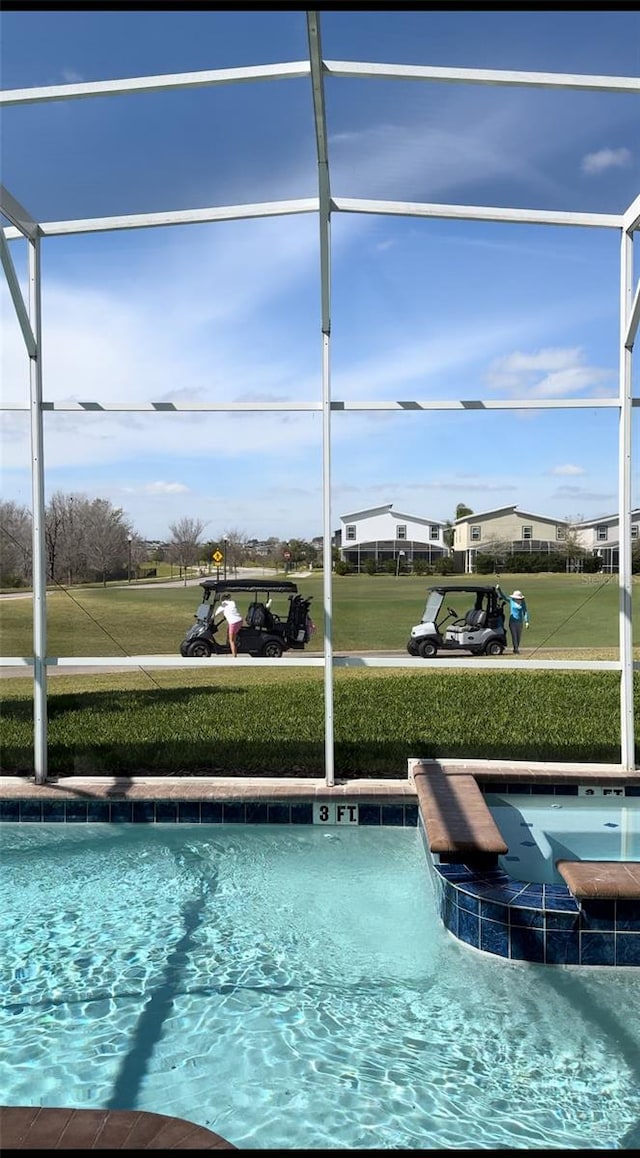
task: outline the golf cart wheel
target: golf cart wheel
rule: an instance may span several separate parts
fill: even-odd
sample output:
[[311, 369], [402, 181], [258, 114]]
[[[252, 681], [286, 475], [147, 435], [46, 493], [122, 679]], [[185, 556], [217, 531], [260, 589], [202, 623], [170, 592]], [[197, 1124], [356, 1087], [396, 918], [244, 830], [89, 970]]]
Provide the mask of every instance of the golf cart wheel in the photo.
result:
[[180, 645], [180, 653], [182, 657], [187, 657], [188, 653], [187, 649], [188, 645], [184, 640]]
[[205, 658], [210, 657], [212, 653], [210, 645], [205, 640], [195, 640], [187, 645], [186, 656], [191, 657]]
[[504, 650], [504, 645], [498, 640], [491, 640], [486, 646], [483, 653], [488, 656], [492, 656], [501, 655]]
[[278, 658], [282, 656], [283, 652], [283, 646], [277, 639], [271, 639], [263, 646], [261, 655], [268, 658]]
[[433, 641], [427, 639], [422, 641], [418, 646], [418, 653], [422, 659], [427, 659], [434, 658], [437, 654], [437, 648]]
[[418, 656], [418, 647], [413, 639], [409, 639], [407, 646], [407, 650], [410, 655], [414, 656]]

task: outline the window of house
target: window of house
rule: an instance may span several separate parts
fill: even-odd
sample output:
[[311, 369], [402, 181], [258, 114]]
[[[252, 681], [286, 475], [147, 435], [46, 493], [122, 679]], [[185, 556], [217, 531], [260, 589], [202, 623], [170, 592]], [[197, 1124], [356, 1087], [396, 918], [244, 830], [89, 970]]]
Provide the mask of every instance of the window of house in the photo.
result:
[[528, 541], [533, 539], [533, 527], [529, 525], [530, 526], [522, 526], [522, 539]]
[[473, 541], [480, 541], [481, 537], [481, 527], [478, 525], [470, 527], [470, 539]]
[[637, 541], [639, 528], [637, 524], [636, 524], [631, 526], [631, 538], [632, 540], [636, 539]]
[[564, 541], [566, 535], [565, 528], [557, 525], [556, 532], [556, 537], [557, 541]]
[[346, 537], [347, 541], [355, 541], [356, 537], [356, 526], [352, 524], [346, 526]]
[[607, 541], [608, 537], [608, 527], [605, 525], [600, 525], [596, 527], [596, 538], [598, 542]]
[[407, 540], [407, 525], [397, 525], [397, 536], [398, 540]]
[[437, 540], [439, 537], [439, 526], [435, 525], [431, 525], [430, 530], [430, 536], [431, 540]]

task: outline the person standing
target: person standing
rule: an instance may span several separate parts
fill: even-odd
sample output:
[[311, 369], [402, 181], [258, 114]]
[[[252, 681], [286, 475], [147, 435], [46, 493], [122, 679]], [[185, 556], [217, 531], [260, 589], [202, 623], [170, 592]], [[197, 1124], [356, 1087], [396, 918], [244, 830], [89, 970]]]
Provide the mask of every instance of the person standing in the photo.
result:
[[235, 601], [227, 594], [221, 601], [219, 605], [214, 609], [214, 621], [216, 615], [221, 611], [227, 623], [228, 644], [232, 655], [237, 658], [237, 649], [236, 638], [243, 621], [243, 618], [237, 607]]
[[520, 590], [516, 590], [509, 596], [504, 594], [498, 585], [497, 590], [498, 596], [509, 606], [509, 613], [508, 624], [513, 647], [513, 653], [518, 654], [520, 650], [520, 643], [523, 627], [529, 628], [529, 615], [526, 601], [523, 594]]

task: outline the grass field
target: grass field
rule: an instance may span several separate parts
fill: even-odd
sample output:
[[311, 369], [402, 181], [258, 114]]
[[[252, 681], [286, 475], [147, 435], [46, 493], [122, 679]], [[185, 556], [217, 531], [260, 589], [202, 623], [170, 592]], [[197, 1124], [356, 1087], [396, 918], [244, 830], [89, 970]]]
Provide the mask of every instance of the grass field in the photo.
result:
[[[47, 650], [50, 656], [113, 656], [137, 654], [179, 654], [179, 646], [199, 601], [199, 587], [131, 586], [71, 589], [48, 594]], [[605, 650], [609, 659], [618, 649], [618, 589], [616, 576], [535, 575], [510, 577], [501, 584], [507, 592], [519, 586], [525, 594], [532, 624], [522, 643], [527, 649], [572, 651], [576, 649]], [[404, 651], [411, 626], [420, 620], [425, 603], [427, 586], [438, 581], [412, 576], [335, 576], [333, 588], [333, 646], [336, 651]], [[6, 656], [28, 656], [32, 650], [32, 614], [31, 599], [0, 599], [1, 653]], [[313, 596], [312, 610], [318, 629], [307, 651], [322, 652], [322, 581], [320, 575], [299, 581], [300, 591]], [[287, 597], [275, 597], [273, 608], [286, 614]], [[463, 614], [472, 603], [460, 598], [455, 609]]]
[[[324, 772], [324, 691], [322, 670], [289, 668], [276, 659], [270, 667], [136, 670], [82, 675], [58, 674], [48, 681], [48, 759], [50, 775], [221, 775], [322, 776]], [[417, 663], [413, 669], [337, 669], [334, 673], [334, 733], [336, 777], [405, 777], [408, 759], [422, 757], [619, 763], [620, 757], [619, 675], [612, 672], [500, 671], [498, 658], [495, 671], [442, 669]], [[54, 656], [176, 655], [199, 599], [198, 587], [142, 588], [127, 587], [52, 593], [48, 600], [48, 654]], [[609, 659], [618, 654], [618, 592], [616, 579], [593, 582], [573, 576], [519, 576], [502, 583], [504, 591], [520, 587], [527, 597], [532, 625], [526, 637], [527, 655], [592, 656]], [[334, 650], [339, 651], [395, 651], [403, 655], [411, 625], [420, 619], [430, 580], [407, 577], [337, 577], [334, 587]], [[31, 774], [33, 761], [33, 681], [9, 677], [1, 681], [0, 770], [5, 774]], [[31, 599], [0, 601], [3, 655], [29, 655], [31, 648]], [[320, 576], [299, 582], [300, 589], [315, 596], [312, 609], [319, 628], [310, 651], [322, 649], [322, 589]], [[636, 698], [640, 708], [640, 680], [636, 676]], [[465, 601], [451, 602], [462, 614]]]

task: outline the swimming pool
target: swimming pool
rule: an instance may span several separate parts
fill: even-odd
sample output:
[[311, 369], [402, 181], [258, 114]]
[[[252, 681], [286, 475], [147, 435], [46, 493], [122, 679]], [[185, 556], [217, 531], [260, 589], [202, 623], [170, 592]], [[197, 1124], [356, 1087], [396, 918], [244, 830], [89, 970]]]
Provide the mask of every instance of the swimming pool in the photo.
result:
[[420, 828], [362, 827], [328, 831], [311, 826], [146, 824], [2, 824], [2, 1009], [0, 1075], [4, 1104], [143, 1109], [174, 1115], [207, 1126], [243, 1149], [624, 1148], [635, 1144], [640, 1116], [640, 970], [554, 970], [472, 954], [443, 929], [437, 913]]
[[574, 796], [501, 794], [491, 793], [484, 797], [509, 848], [508, 853], [498, 858], [501, 865], [511, 876], [523, 881], [546, 884], [562, 884], [563, 880], [555, 867], [557, 859], [583, 860], [640, 861], [640, 797], [578, 797]]

